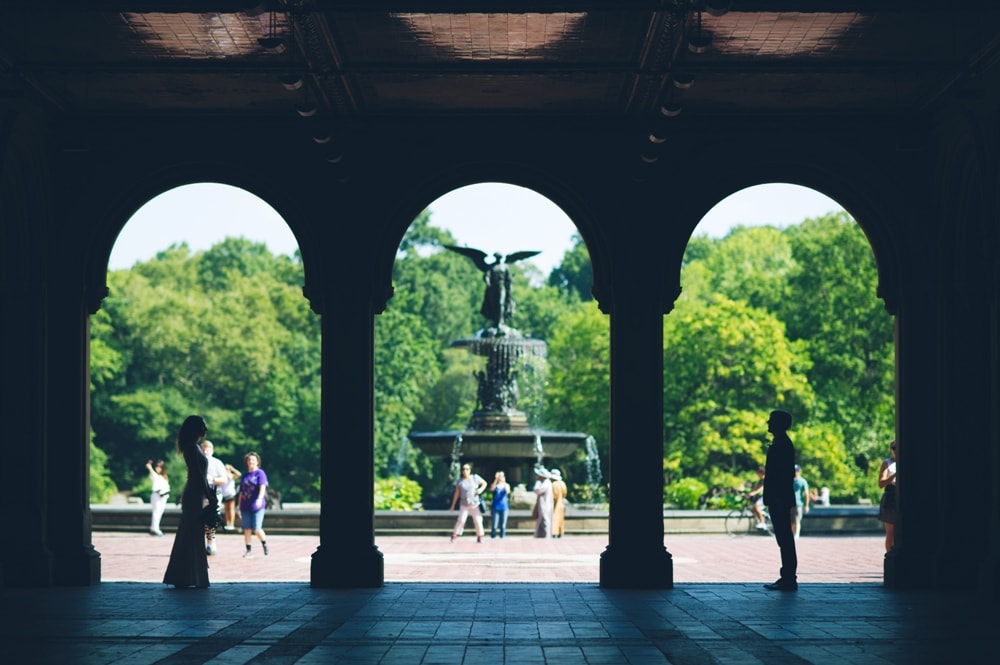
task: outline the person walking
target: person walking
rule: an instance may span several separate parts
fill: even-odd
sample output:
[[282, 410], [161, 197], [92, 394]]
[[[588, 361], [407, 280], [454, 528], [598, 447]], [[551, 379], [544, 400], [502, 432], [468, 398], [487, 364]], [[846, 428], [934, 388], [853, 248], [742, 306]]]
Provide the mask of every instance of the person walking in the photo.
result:
[[894, 526], [896, 515], [896, 486], [897, 472], [896, 467], [897, 441], [893, 440], [890, 445], [890, 457], [883, 460], [879, 472], [878, 485], [883, 491], [879, 507], [878, 519], [883, 523], [885, 531], [885, 551], [889, 552], [894, 547]]
[[772, 442], [768, 449], [766, 456], [763, 497], [769, 512], [775, 537], [780, 551], [781, 565], [779, 578], [776, 582], [763, 585], [767, 590], [790, 591], [797, 591], [797, 558], [792, 523], [795, 500], [793, 481], [795, 473], [795, 450], [792, 442], [787, 433], [792, 423], [791, 415], [787, 411], [775, 410], [770, 413], [768, 421], [768, 430], [772, 435]]
[[463, 464], [461, 468], [461, 476], [455, 487], [449, 511], [454, 511], [459, 504], [459, 513], [450, 539], [452, 543], [463, 534], [465, 524], [469, 516], [472, 516], [478, 543], [481, 543], [484, 534], [483, 517], [479, 508], [480, 496], [487, 486], [486, 481], [477, 474], [472, 474], [470, 464]]
[[801, 525], [804, 514], [809, 513], [810, 503], [809, 483], [801, 476], [801, 468], [797, 463], [794, 467], [793, 489], [795, 494], [794, 518], [792, 526], [795, 540], [798, 540], [801, 534]]
[[[221, 507], [223, 499], [223, 487], [228, 483], [232, 486], [233, 482], [222, 461], [214, 456], [214, 444], [206, 439], [200, 443], [201, 449], [207, 460], [207, 469], [206, 482], [216, 493], [216, 503]], [[206, 552], [209, 556], [216, 554], [216, 527], [205, 525]]]
[[163, 582], [178, 588], [205, 588], [209, 587], [208, 564], [204, 541], [204, 525], [202, 521], [202, 510], [207, 506], [212, 506], [216, 500], [216, 492], [206, 484], [207, 461], [198, 444], [207, 436], [207, 424], [202, 416], [192, 415], [185, 419], [176, 438], [177, 451], [183, 455], [187, 469], [187, 477], [181, 500], [181, 516]]
[[747, 495], [747, 500], [754, 515], [756, 521], [755, 528], [763, 531], [767, 529], [767, 526], [763, 510], [764, 505], [763, 500], [764, 479], [766, 474], [765, 467], [759, 466], [757, 470], [758, 479], [752, 486]]
[[510, 486], [507, 484], [504, 471], [497, 471], [493, 481], [489, 488], [492, 494], [491, 507], [491, 538], [497, 538], [498, 534], [501, 539], [505, 537], [508, 518]]
[[536, 495], [536, 501], [533, 512], [536, 522], [534, 533], [534, 538], [549, 538], [552, 534], [553, 504], [553, 496], [551, 474], [542, 467], [535, 468], [536, 480], [533, 491]]
[[237, 512], [238, 484], [243, 474], [229, 463], [223, 464], [230, 481], [222, 486], [221, 495], [223, 509], [224, 531], [236, 531], [235, 523]]
[[262, 527], [266, 509], [266, 498], [268, 482], [266, 474], [261, 467], [261, 459], [259, 454], [255, 452], [246, 453], [244, 460], [248, 471], [240, 478], [239, 493], [239, 508], [241, 516], [241, 523], [244, 535], [245, 551], [243, 558], [252, 558], [252, 538], [255, 534], [260, 542], [264, 556], [269, 556], [269, 550], [266, 539], [266, 535]]
[[165, 461], [159, 458], [154, 464], [152, 460], [147, 461], [146, 466], [152, 485], [150, 497], [151, 510], [150, 535], [159, 536], [164, 535], [160, 527], [162, 516], [167, 505], [170, 492], [169, 480], [165, 468]]
[[550, 471], [552, 486], [553, 505], [552, 534], [552, 538], [560, 538], [564, 535], [565, 529], [565, 502], [568, 492], [568, 488], [565, 482], [562, 480], [561, 471], [557, 469], [551, 469]]

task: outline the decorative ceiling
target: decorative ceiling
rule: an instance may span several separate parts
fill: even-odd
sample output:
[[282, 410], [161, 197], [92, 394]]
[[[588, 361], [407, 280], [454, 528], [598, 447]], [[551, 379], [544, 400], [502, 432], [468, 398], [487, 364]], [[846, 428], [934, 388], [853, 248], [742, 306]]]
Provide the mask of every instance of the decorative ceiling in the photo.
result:
[[43, 0], [0, 10], [0, 96], [30, 99], [57, 114], [112, 115], [128, 114], [254, 116], [308, 112], [349, 119], [490, 114], [563, 117], [568, 114], [616, 119], [648, 117], [665, 109], [713, 119], [733, 115], [810, 113], [849, 114], [918, 114], [958, 87], [975, 86], [976, 77], [994, 66], [1000, 54], [1000, 3], [952, 2], [947, 10], [920, 2], [829, 0], [592, 0], [588, 1], [284, 0], [255, 4], [250, 0]]

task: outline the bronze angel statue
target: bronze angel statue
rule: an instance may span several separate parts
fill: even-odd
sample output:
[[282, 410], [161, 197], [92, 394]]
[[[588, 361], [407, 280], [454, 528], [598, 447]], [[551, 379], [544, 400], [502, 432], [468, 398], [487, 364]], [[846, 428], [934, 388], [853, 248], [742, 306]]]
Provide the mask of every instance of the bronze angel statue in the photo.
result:
[[518, 251], [505, 256], [499, 253], [494, 253], [492, 262], [488, 264], [486, 252], [476, 249], [445, 244], [445, 248], [468, 257], [483, 272], [486, 285], [481, 313], [487, 319], [497, 328], [508, 324], [514, 314], [514, 300], [512, 296], [512, 279], [508, 266], [515, 262], [537, 255], [541, 251]]

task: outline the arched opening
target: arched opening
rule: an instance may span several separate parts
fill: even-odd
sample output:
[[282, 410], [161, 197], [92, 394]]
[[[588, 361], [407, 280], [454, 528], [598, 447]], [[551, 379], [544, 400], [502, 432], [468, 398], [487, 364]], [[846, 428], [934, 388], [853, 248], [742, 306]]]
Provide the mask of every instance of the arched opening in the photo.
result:
[[[431, 202], [405, 232], [393, 270], [394, 296], [376, 322], [376, 415], [375, 419], [376, 543], [385, 556], [385, 581], [598, 581], [599, 555], [607, 544], [606, 527], [594, 529], [584, 518], [589, 510], [606, 526], [605, 468], [608, 439], [608, 324], [590, 295], [591, 272], [589, 254], [571, 219], [550, 200], [529, 188], [489, 181], [456, 189]], [[535, 472], [557, 470], [567, 490], [564, 528], [550, 527], [553, 537], [535, 538], [536, 479], [547, 489], [555, 481]], [[467, 517], [453, 542], [462, 502], [461, 491], [452, 511], [455, 489], [465, 464], [483, 480], [486, 511], [480, 544], [473, 516]], [[507, 494], [507, 515], [494, 509], [492, 497]], [[489, 286], [507, 278], [501, 294]], [[450, 547], [448, 557], [441, 558], [441, 547]], [[583, 538], [584, 525], [595, 534]]]
[[[771, 439], [767, 425], [769, 411], [780, 408], [792, 413], [796, 461], [809, 488], [796, 546], [799, 551], [799, 582], [881, 582], [884, 535], [876, 514], [881, 495], [876, 476], [895, 432], [894, 321], [876, 295], [878, 274], [872, 249], [863, 231], [841, 205], [812, 189], [774, 182], [742, 190], [721, 201], [703, 219], [689, 241], [682, 270], [682, 292], [672, 312], [664, 318], [664, 471], [667, 508], [707, 510], [716, 534], [716, 557], [732, 557], [732, 569], [757, 577], [706, 579], [685, 551], [699, 544], [682, 535], [667, 537], [669, 549], [677, 558], [675, 581], [773, 581], [780, 564], [778, 550], [763, 511], [745, 496], [761, 483], [758, 468], [763, 466]], [[740, 560], [755, 561], [750, 570]], [[831, 561], [833, 549], [842, 553]]]
[[[241, 188], [210, 182], [179, 186], [153, 197], [136, 211], [122, 229], [111, 253], [107, 278], [109, 293], [91, 319], [91, 498], [95, 547], [102, 553], [104, 581], [162, 581], [178, 522], [187, 469], [173, 442], [181, 423], [191, 413], [205, 416], [215, 456], [231, 478], [246, 473], [245, 455], [255, 451], [268, 478], [272, 524], [271, 556], [250, 571], [241, 560], [245, 547], [236, 497], [226, 513], [227, 525], [207, 540], [211, 582], [309, 580], [308, 556], [318, 545], [318, 534], [302, 536], [293, 544], [297, 554], [275, 547], [272, 536], [291, 532], [282, 524], [281, 504], [318, 507], [320, 435], [320, 322], [302, 296], [303, 268], [294, 234], [278, 213], [261, 198]], [[153, 472], [145, 464], [163, 459], [170, 493], [153, 492]], [[238, 488], [223, 483], [218, 492], [227, 500]], [[264, 559], [258, 537], [250, 541], [257, 559]], [[154, 505], [164, 512], [154, 521]]]

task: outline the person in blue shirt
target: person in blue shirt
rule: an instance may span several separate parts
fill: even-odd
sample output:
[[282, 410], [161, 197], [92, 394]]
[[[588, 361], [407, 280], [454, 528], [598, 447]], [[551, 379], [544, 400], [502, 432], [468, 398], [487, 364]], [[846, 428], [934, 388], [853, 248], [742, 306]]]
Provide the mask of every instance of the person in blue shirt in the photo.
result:
[[510, 487], [506, 481], [504, 471], [497, 471], [493, 481], [489, 489], [492, 493], [491, 510], [492, 521], [491, 538], [495, 538], [499, 535], [500, 539], [505, 537], [508, 516]]
[[792, 529], [795, 540], [799, 539], [801, 532], [801, 524], [804, 514], [808, 514], [810, 504], [809, 487], [808, 483], [801, 475], [801, 468], [797, 463], [794, 468], [793, 488], [795, 493], [795, 502], [794, 517], [792, 525]]
[[261, 468], [261, 459], [259, 454], [255, 452], [245, 454], [246, 473], [242, 475], [239, 487], [239, 507], [244, 535], [245, 551], [243, 558], [252, 558], [252, 536], [256, 535], [260, 543], [265, 556], [269, 556], [269, 550], [266, 539], [266, 535], [262, 527], [266, 508], [266, 501], [268, 481], [266, 474]]

